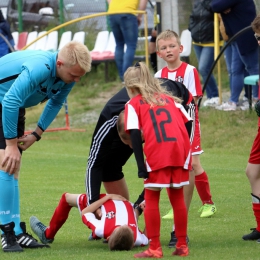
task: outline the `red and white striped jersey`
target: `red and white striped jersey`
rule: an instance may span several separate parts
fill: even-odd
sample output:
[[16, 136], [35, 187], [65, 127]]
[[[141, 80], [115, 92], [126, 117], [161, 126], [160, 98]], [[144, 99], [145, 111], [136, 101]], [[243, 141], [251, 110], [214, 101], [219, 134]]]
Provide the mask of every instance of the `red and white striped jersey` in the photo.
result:
[[125, 130], [127, 131], [135, 129], [141, 130], [145, 141], [143, 150], [146, 157], [146, 167], [148, 172], [171, 166], [184, 167], [182, 168], [191, 170], [190, 140], [185, 125], [187, 122], [192, 120], [182, 105], [174, 102], [172, 98], [162, 95], [160, 97], [166, 101], [165, 106], [155, 106], [151, 107], [151, 105], [145, 102], [140, 94], [130, 100], [125, 106]]
[[103, 238], [107, 239], [112, 233], [114, 229], [118, 226], [127, 225], [131, 228], [134, 233], [135, 246], [142, 246], [148, 244], [148, 238], [139, 230], [135, 213], [133, 208], [133, 204], [128, 201], [108, 200], [101, 206], [102, 216], [100, 220], [96, 218], [93, 213], [87, 213], [82, 215], [82, 219], [85, 225], [92, 230], [92, 234], [93, 238]]
[[153, 75], [157, 78], [165, 78], [180, 82], [186, 86], [186, 87], [191, 93], [193, 97], [200, 97], [203, 95], [199, 76], [197, 69], [193, 66], [184, 62], [182, 62], [181, 66], [178, 68], [174, 70], [169, 70], [167, 66], [157, 72]]

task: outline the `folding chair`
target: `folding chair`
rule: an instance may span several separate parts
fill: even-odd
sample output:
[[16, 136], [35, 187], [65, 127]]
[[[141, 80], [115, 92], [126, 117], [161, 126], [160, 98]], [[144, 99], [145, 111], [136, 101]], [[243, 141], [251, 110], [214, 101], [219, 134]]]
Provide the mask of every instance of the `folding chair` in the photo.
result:
[[53, 31], [49, 33], [47, 39], [45, 47], [45, 50], [50, 51], [56, 51], [58, 47], [58, 31]]
[[72, 37], [72, 33], [71, 31], [67, 31], [63, 33], [61, 37], [58, 49], [59, 50], [65, 46], [65, 45], [71, 41]]
[[14, 48], [16, 51], [17, 49], [18, 40], [19, 36], [19, 32], [18, 31], [14, 31], [13, 33], [12, 31], [12, 36], [14, 40], [15, 45]]
[[28, 36], [28, 32], [21, 32], [18, 37], [17, 48], [17, 50], [21, 50], [25, 45], [26, 47], [26, 44]]
[[188, 63], [189, 61], [189, 57], [191, 53], [192, 45], [192, 39], [190, 31], [187, 29], [186, 29], [182, 31], [180, 38], [181, 43], [183, 46], [183, 51], [184, 52], [180, 53], [180, 57], [185, 59]]
[[[47, 41], [47, 35], [46, 35], [40, 39], [36, 42], [35, 50], [45, 50], [45, 46]], [[43, 31], [39, 33], [38, 36], [39, 37], [47, 32], [45, 31]]]
[[85, 32], [83, 31], [78, 31], [80, 32], [76, 32], [73, 37], [72, 41], [77, 41], [83, 44], [85, 43]]
[[109, 32], [107, 31], [100, 31], [97, 36], [93, 50], [92, 49], [91, 54], [92, 60], [94, 60], [98, 59], [99, 55], [105, 50], [108, 42]]
[[[26, 43], [27, 46], [29, 44], [37, 38], [38, 33], [37, 31], [33, 31], [29, 33], [28, 36]], [[34, 50], [36, 45], [36, 42], [34, 43], [27, 48], [25, 49], [30, 50]]]

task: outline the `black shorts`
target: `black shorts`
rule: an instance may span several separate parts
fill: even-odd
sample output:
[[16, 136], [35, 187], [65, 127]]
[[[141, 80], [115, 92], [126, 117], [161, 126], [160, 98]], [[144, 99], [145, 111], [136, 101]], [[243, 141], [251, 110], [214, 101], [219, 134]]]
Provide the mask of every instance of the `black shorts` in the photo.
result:
[[[25, 127], [25, 109], [20, 107], [19, 112], [17, 127], [17, 137], [22, 137], [24, 135]], [[2, 106], [0, 103], [0, 149], [4, 149], [6, 148], [6, 144], [3, 130], [2, 119]], [[19, 148], [20, 152], [22, 151]]]
[[111, 149], [107, 157], [106, 164], [105, 162], [104, 167], [102, 175], [102, 181], [104, 182], [108, 182], [121, 180], [124, 176], [123, 171], [123, 167], [131, 155], [132, 155], [133, 151], [128, 145], [123, 144], [121, 140], [118, 138], [119, 139], [114, 139], [113, 142]]

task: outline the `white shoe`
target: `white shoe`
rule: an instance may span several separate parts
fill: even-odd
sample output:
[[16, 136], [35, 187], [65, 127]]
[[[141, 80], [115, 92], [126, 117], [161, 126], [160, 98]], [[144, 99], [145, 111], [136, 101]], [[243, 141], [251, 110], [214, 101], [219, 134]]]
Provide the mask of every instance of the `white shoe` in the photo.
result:
[[219, 97], [212, 97], [214, 98], [207, 99], [203, 104], [203, 106], [207, 106], [214, 107], [218, 105], [219, 103]]
[[[249, 109], [249, 102], [248, 101], [245, 101], [240, 105], [240, 109], [244, 111]], [[254, 101], [256, 100], [252, 100], [252, 110], [254, 107], [256, 102]]]
[[236, 103], [232, 102], [225, 102], [227, 103], [223, 103], [222, 105], [214, 107], [218, 110], [227, 111], [235, 111], [237, 107]]
[[240, 106], [240, 109], [244, 111], [249, 109], [249, 102], [248, 101], [244, 101]]

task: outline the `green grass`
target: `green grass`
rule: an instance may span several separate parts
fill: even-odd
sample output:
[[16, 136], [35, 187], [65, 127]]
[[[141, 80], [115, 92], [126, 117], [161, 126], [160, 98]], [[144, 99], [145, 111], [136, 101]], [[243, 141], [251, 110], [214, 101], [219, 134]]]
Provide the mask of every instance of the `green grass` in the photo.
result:
[[[235, 259], [246, 259], [250, 260], [259, 259], [259, 245], [255, 242], [246, 242], [241, 239], [242, 235], [248, 233], [250, 228], [255, 227], [255, 222], [251, 206], [250, 185], [244, 173], [252, 143], [257, 131], [257, 117], [255, 112], [243, 111], [225, 112], [207, 108], [200, 108], [200, 115], [202, 138], [202, 146], [205, 152], [201, 157], [201, 162], [209, 177], [213, 199], [217, 207], [217, 213], [211, 218], [201, 219], [197, 211], [202, 205], [195, 190], [189, 213], [188, 233], [190, 240], [190, 255], [188, 259], [204, 260]], [[102, 69], [92, 73], [84, 79], [87, 86], [77, 85], [73, 90], [69, 99], [70, 116], [72, 123], [72, 128], [82, 128], [84, 132], [69, 131], [51, 132], [45, 133], [41, 141], [34, 144], [31, 148], [24, 152], [20, 180], [21, 212], [21, 220], [27, 222], [27, 229], [30, 234], [29, 219], [30, 215], [35, 215], [47, 225], [63, 192], [80, 193], [85, 193], [85, 172], [89, 149], [96, 118], [107, 99], [122, 87], [119, 81], [104, 83]], [[82, 222], [77, 209], [72, 209], [68, 220], [58, 233], [50, 249], [26, 250], [22, 253], [4, 253], [0, 250], [0, 259], [17, 259], [21, 260], [46, 259], [88, 259], [92, 260], [101, 259], [133, 259], [133, 254], [144, 249], [136, 248], [128, 252], [110, 252], [105, 244], [100, 241], [87, 241], [90, 231]], [[132, 156], [124, 167], [125, 177], [129, 187], [131, 201], [135, 200], [143, 188], [142, 180], [137, 178], [135, 161]], [[172, 250], [167, 247], [173, 222], [169, 220], [161, 220], [161, 241], [165, 259], [171, 259]], [[27, 128], [34, 125], [42, 108], [28, 110], [27, 117]], [[162, 190], [160, 203], [161, 215], [167, 214], [169, 205], [165, 190]], [[76, 125], [74, 122], [92, 111], [96, 113], [91, 121], [79, 121]], [[64, 110], [54, 124], [61, 126], [64, 119]], [[139, 222], [141, 229], [145, 226], [142, 216]]]

